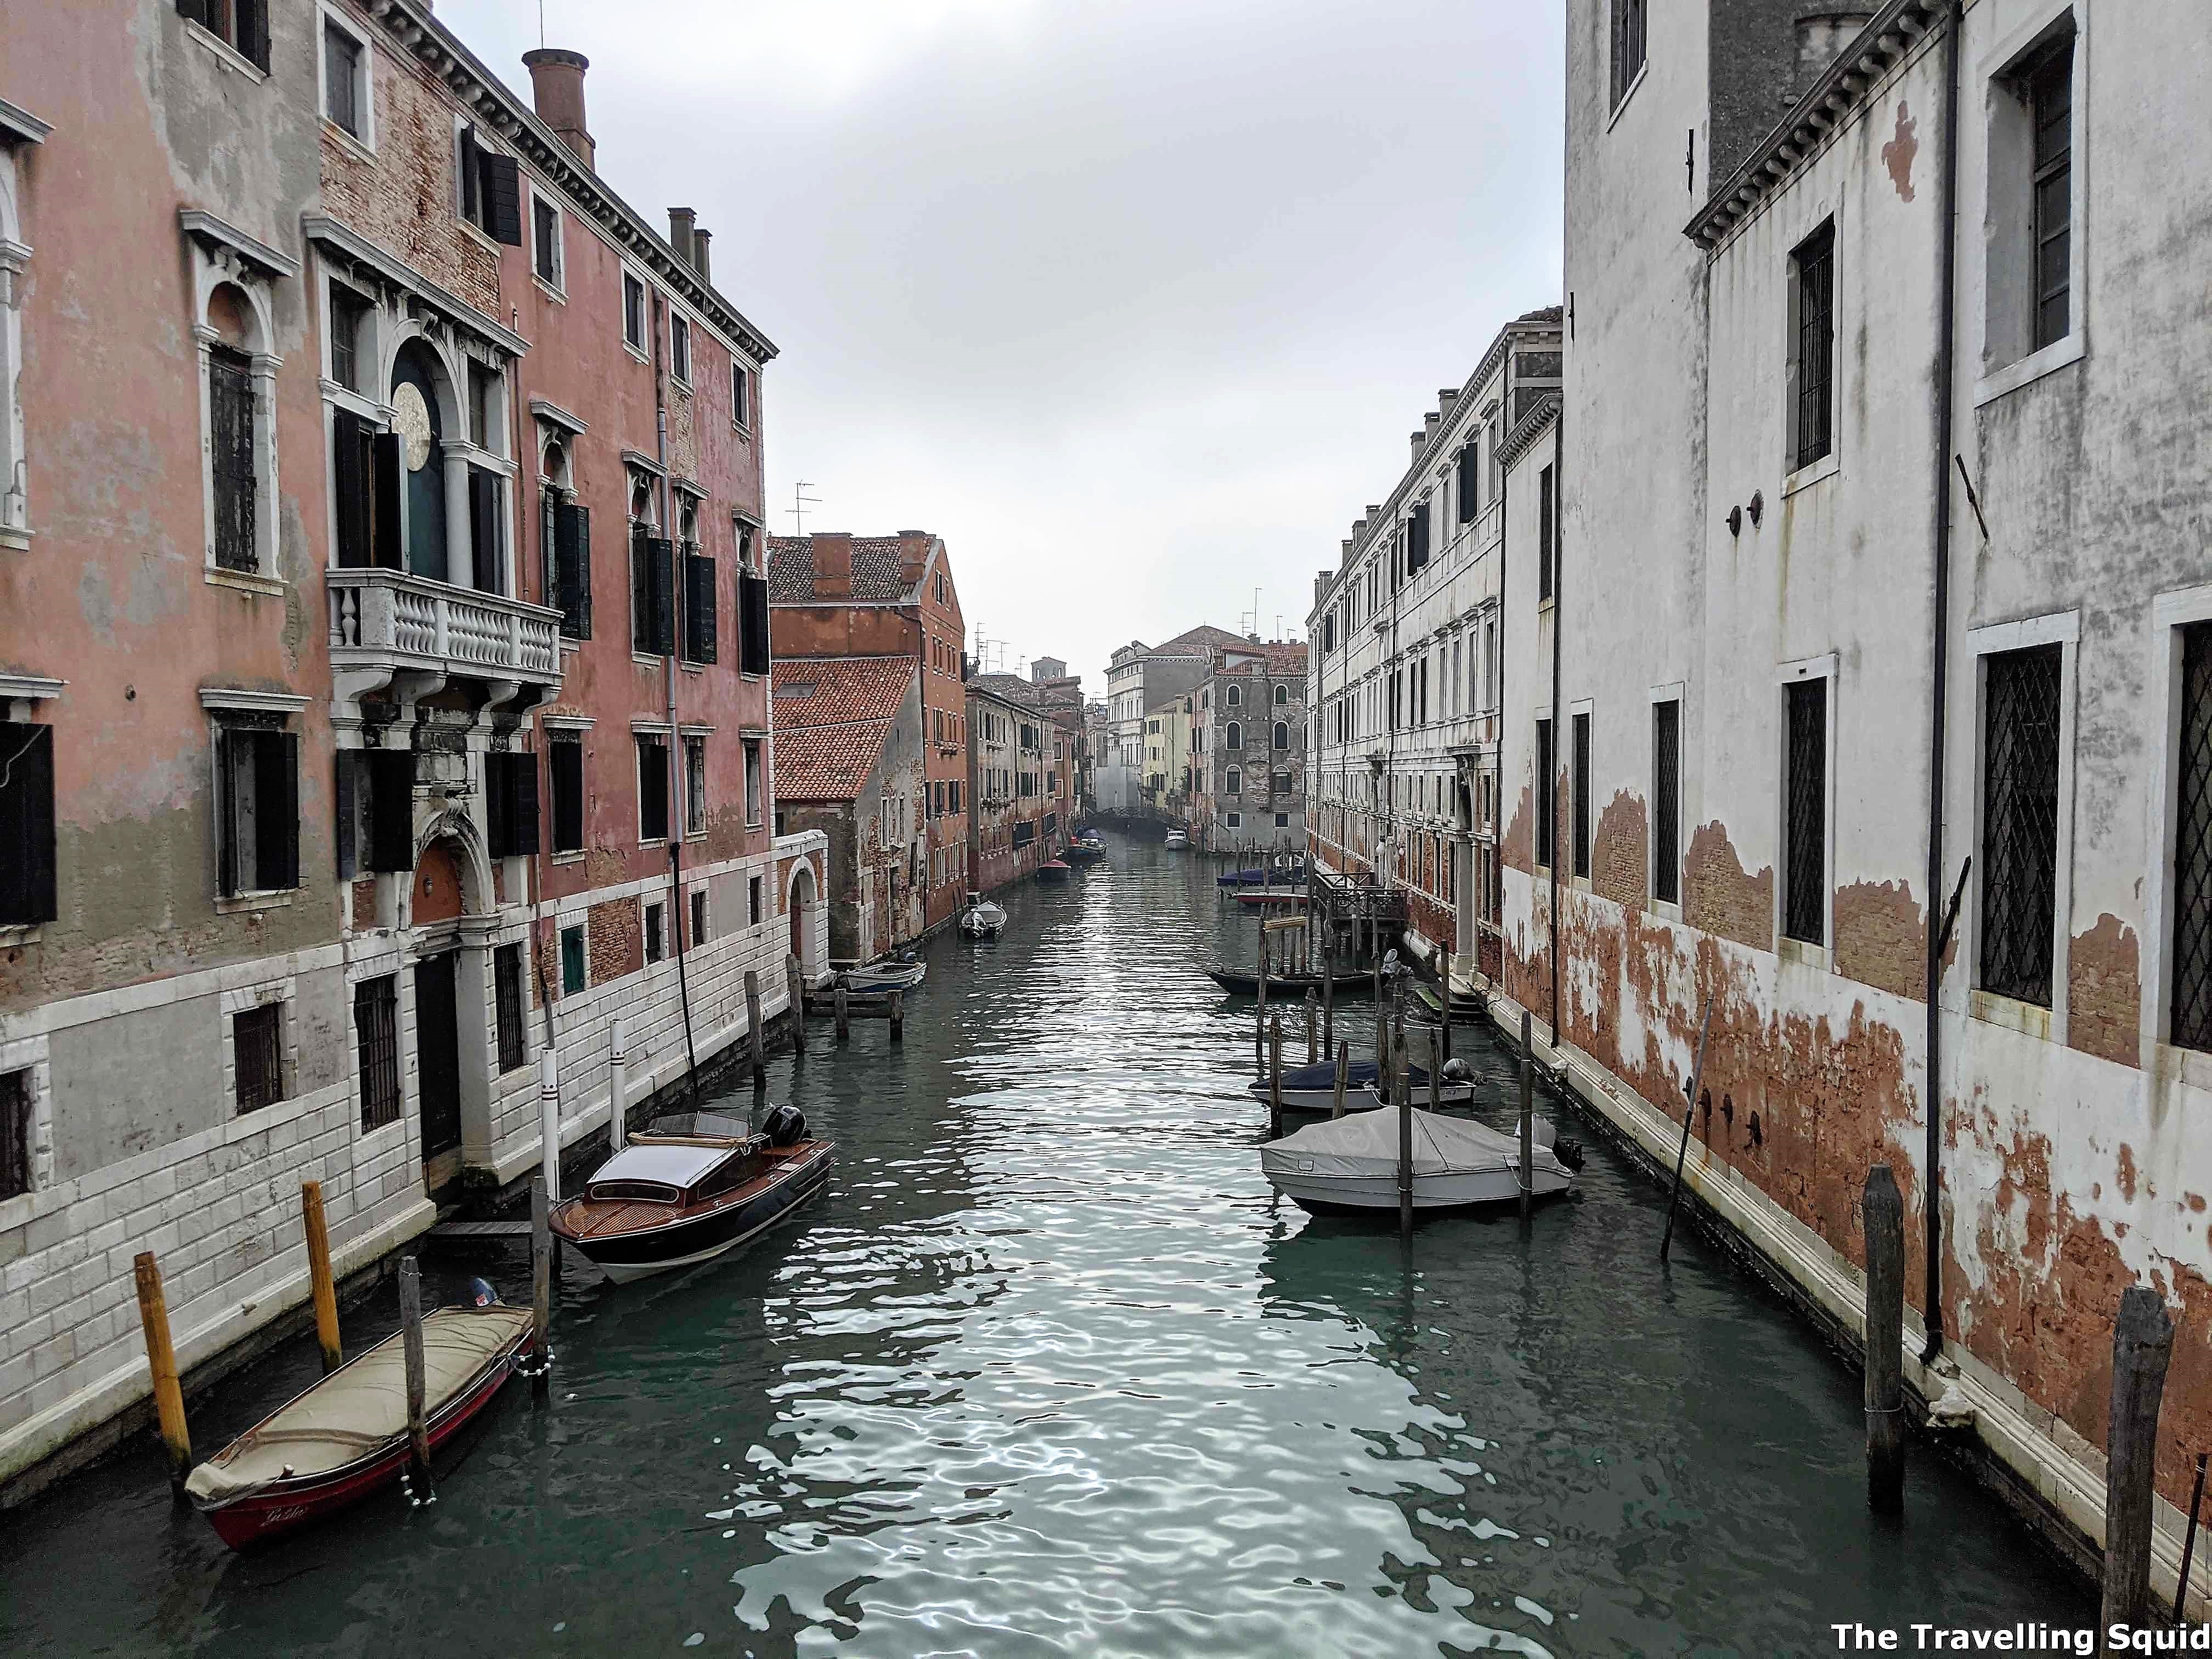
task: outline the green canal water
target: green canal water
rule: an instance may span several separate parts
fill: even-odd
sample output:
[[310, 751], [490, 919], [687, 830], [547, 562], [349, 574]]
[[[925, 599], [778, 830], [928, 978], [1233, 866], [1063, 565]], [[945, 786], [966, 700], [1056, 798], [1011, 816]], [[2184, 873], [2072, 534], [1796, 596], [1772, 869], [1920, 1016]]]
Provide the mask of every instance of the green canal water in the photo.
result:
[[[173, 1509], [155, 1455], [137, 1448], [0, 1522], [0, 1652], [403, 1655], [1363, 1655], [1833, 1652], [1831, 1621], [2094, 1624], [2089, 1595], [1965, 1476], [1916, 1451], [1902, 1522], [1871, 1521], [1862, 1500], [1858, 1378], [1760, 1288], [1694, 1237], [1656, 1263], [1664, 1198], [1592, 1135], [1579, 1197], [1516, 1218], [1431, 1221], [1405, 1254], [1392, 1231], [1314, 1219], [1274, 1198], [1256, 1169], [1263, 1111], [1248, 1098], [1252, 1016], [1199, 972], [1218, 953], [1249, 962], [1253, 925], [1194, 857], [1114, 837], [1109, 863], [1060, 886], [1017, 890], [1001, 941], [934, 940], [900, 1048], [878, 1022], [773, 1061], [770, 1098], [796, 1102], [838, 1146], [838, 1174], [814, 1208], [743, 1255], [618, 1290], [576, 1261], [566, 1272], [550, 1398], [510, 1385], [423, 1511], [392, 1493], [258, 1555], [229, 1553], [198, 1516]], [[235, 1379], [194, 1412], [197, 1443], [210, 1450], [308, 1379], [313, 1356], [304, 1344]], [[1483, 1113], [1506, 1122], [1512, 1088], [1505, 1057], [1476, 1034], [1463, 1043], [1492, 1086]], [[389, 1298], [349, 1316], [354, 1342], [391, 1328]], [[433, 1259], [433, 1287], [458, 1295], [471, 1268]], [[494, 1281], [527, 1299], [519, 1261]]]

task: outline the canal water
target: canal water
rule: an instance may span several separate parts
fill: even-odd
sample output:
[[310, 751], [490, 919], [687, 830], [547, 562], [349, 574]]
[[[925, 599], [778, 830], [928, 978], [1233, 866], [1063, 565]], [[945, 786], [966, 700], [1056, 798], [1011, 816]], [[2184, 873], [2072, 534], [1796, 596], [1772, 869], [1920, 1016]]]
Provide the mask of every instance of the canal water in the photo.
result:
[[[150, 1450], [114, 1459], [0, 1522], [0, 1652], [220, 1655], [1257, 1655], [1832, 1653], [1832, 1621], [2094, 1624], [2088, 1593], [1964, 1475], [1916, 1453], [1901, 1523], [1870, 1521], [1862, 1495], [1859, 1380], [1765, 1291], [1697, 1238], [1678, 1239], [1670, 1272], [1655, 1261], [1664, 1198], [1592, 1135], [1578, 1198], [1516, 1218], [1432, 1220], [1404, 1254], [1392, 1230], [1314, 1219], [1274, 1198], [1256, 1170], [1264, 1110], [1250, 1100], [1252, 1013], [1199, 971], [1218, 953], [1251, 961], [1254, 924], [1194, 856], [1115, 837], [1107, 866], [1006, 896], [1012, 925], [997, 943], [933, 940], [900, 1048], [872, 1021], [841, 1050], [818, 1023], [804, 1063], [773, 1061], [770, 1098], [796, 1102], [840, 1149], [833, 1186], [804, 1218], [737, 1257], [618, 1290], [576, 1261], [567, 1270], [548, 1401], [509, 1386], [428, 1509], [410, 1512], [397, 1492], [252, 1557], [228, 1553], [198, 1516], [173, 1510]], [[235, 1379], [196, 1412], [196, 1442], [211, 1450], [313, 1375], [306, 1344]], [[1493, 1122], [1510, 1120], [1510, 1069], [1502, 1053], [1469, 1035]], [[354, 1342], [392, 1328], [389, 1301], [349, 1316]], [[433, 1284], [458, 1295], [471, 1269], [433, 1260]], [[491, 1276], [513, 1299], [528, 1296], [520, 1261]]]

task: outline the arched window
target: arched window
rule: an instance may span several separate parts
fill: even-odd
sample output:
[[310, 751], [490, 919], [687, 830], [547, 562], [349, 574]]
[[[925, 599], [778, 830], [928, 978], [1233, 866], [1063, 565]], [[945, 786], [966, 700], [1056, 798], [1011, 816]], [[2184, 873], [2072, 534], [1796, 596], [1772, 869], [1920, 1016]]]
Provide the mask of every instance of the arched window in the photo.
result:
[[1231, 720], [1226, 724], [1224, 746], [1231, 751], [1240, 750], [1242, 747], [1241, 732], [1241, 723]]
[[430, 347], [417, 338], [404, 344], [396, 356], [392, 378], [393, 427], [401, 436], [405, 560], [409, 571], [442, 580], [450, 579], [444, 439], [447, 399], [444, 367]]
[[1226, 688], [1225, 706], [1233, 707], [1240, 706], [1241, 702], [1241, 688], [1236, 684], [1232, 684]]
[[1273, 690], [1273, 702], [1276, 707], [1285, 707], [1289, 701], [1287, 685], [1278, 684]]
[[1242, 794], [1243, 784], [1241, 769], [1233, 766], [1227, 769], [1225, 789], [1227, 793], [1233, 795]]
[[1286, 722], [1279, 720], [1274, 723], [1273, 730], [1273, 748], [1278, 751], [1286, 751], [1290, 747], [1289, 727]]

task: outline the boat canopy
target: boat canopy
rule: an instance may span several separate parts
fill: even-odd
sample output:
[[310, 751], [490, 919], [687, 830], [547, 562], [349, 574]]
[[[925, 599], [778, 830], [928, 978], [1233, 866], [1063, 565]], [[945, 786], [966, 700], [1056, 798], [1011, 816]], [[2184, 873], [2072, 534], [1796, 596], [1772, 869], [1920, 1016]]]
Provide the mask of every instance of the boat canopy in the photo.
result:
[[[1267, 1146], [1264, 1152], [1294, 1160], [1299, 1173], [1370, 1176], [1381, 1169], [1395, 1171], [1400, 1135], [1399, 1112], [1385, 1108], [1348, 1114], [1342, 1118], [1316, 1122]], [[1509, 1135], [1475, 1122], [1415, 1109], [1412, 1114], [1413, 1173], [1432, 1175], [1486, 1170], [1518, 1163], [1518, 1135]]]
[[708, 1146], [664, 1144], [635, 1144], [615, 1154], [592, 1176], [589, 1188], [596, 1189], [611, 1183], [641, 1183], [672, 1188], [676, 1197], [695, 1187], [722, 1163], [738, 1154], [737, 1149], [725, 1146]]

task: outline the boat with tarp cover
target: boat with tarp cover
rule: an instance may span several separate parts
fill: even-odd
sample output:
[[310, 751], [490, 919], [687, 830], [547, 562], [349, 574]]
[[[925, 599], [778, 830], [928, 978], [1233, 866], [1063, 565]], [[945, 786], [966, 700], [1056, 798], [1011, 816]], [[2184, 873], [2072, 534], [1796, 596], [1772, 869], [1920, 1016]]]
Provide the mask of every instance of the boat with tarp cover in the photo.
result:
[[[398, 1482], [410, 1459], [405, 1358], [402, 1334], [397, 1332], [310, 1387], [192, 1471], [185, 1490], [227, 1545], [242, 1549], [327, 1516]], [[533, 1349], [532, 1311], [492, 1302], [482, 1306], [447, 1306], [422, 1317], [425, 1428], [433, 1454], [476, 1416]]]
[[[1334, 1061], [1285, 1068], [1282, 1078], [1282, 1104], [1286, 1110], [1330, 1112], [1334, 1105]], [[1370, 1060], [1347, 1064], [1346, 1110], [1364, 1110], [1381, 1103], [1377, 1066]], [[1470, 1103], [1474, 1097], [1474, 1082], [1464, 1061], [1447, 1060], [1441, 1078], [1438, 1103], [1457, 1106]], [[1407, 1065], [1409, 1091], [1417, 1101], [1430, 1102], [1428, 1072], [1419, 1065]], [[1269, 1080], [1263, 1078], [1247, 1087], [1253, 1097], [1265, 1103], [1272, 1100]]]
[[[1311, 1212], [1364, 1214], [1398, 1210], [1398, 1166], [1401, 1127], [1399, 1110], [1375, 1109], [1314, 1124], [1261, 1146], [1261, 1170], [1277, 1190]], [[1438, 1212], [1518, 1200], [1521, 1193], [1519, 1138], [1473, 1121], [1414, 1109], [1412, 1116], [1412, 1204], [1417, 1212]], [[1544, 1197], [1571, 1190], [1576, 1173], [1562, 1152], [1579, 1159], [1578, 1152], [1555, 1145], [1551, 1124], [1540, 1121], [1532, 1127], [1531, 1196]]]

